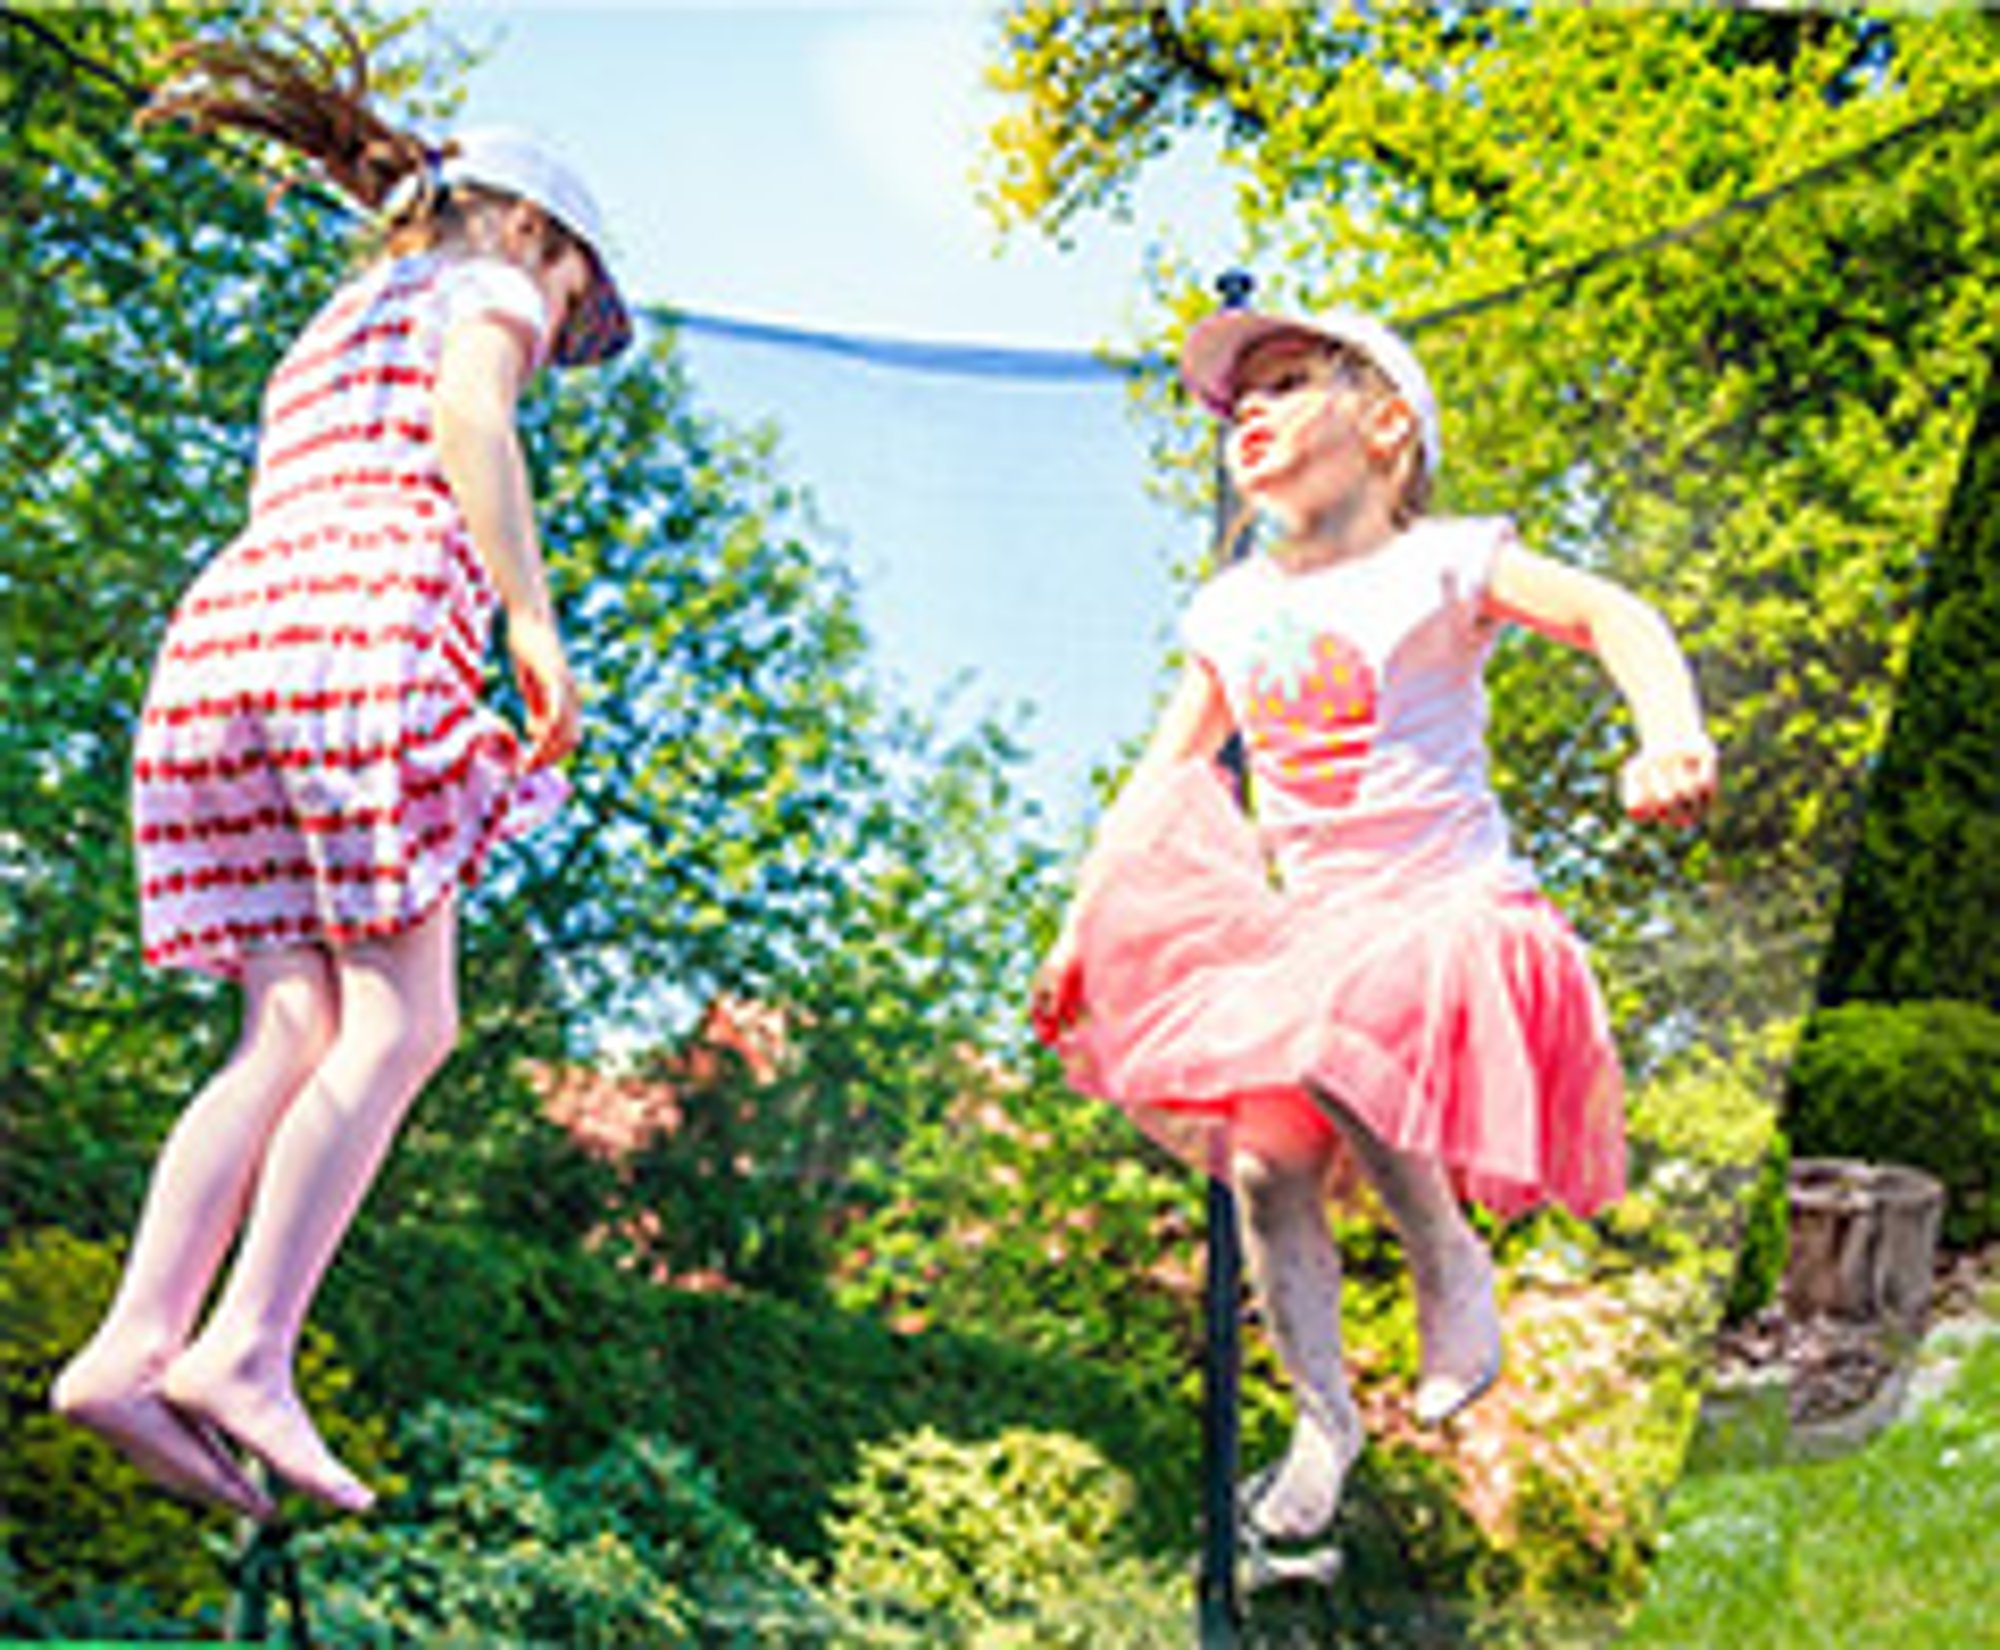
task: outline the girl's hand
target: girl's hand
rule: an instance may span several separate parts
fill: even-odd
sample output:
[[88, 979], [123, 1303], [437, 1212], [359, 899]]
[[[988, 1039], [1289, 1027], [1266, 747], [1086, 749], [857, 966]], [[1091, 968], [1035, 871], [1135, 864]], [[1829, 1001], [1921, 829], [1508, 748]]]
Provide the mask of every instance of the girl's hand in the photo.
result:
[[1624, 765], [1620, 777], [1621, 800], [1630, 817], [1642, 822], [1661, 821], [1684, 827], [1698, 823], [1715, 801], [1718, 779], [1717, 753], [1711, 742], [1703, 742], [1653, 748], [1644, 747]]
[[562, 761], [579, 743], [581, 724], [580, 699], [559, 635], [551, 619], [544, 616], [508, 616], [507, 635], [515, 678], [527, 711], [529, 751], [527, 765], [533, 770]]
[[1032, 990], [1031, 1019], [1037, 1037], [1045, 1046], [1054, 1046], [1080, 1017], [1084, 1003], [1082, 968], [1073, 940], [1066, 931], [1052, 947], [1036, 974]]

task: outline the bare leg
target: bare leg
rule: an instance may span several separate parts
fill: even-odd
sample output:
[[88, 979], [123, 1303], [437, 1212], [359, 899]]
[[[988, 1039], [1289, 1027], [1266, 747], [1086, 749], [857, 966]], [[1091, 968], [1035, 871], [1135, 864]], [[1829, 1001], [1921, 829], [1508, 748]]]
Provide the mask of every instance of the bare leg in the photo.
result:
[[1337, 1511], [1345, 1478], [1364, 1441], [1360, 1419], [1349, 1391], [1342, 1357], [1340, 1312], [1341, 1264], [1328, 1226], [1324, 1201], [1325, 1158], [1282, 1167], [1255, 1153], [1239, 1151], [1231, 1164], [1242, 1209], [1241, 1223], [1248, 1269], [1277, 1352], [1296, 1390], [1297, 1420], [1290, 1447], [1248, 1513], [1261, 1533], [1280, 1539], [1303, 1539], [1323, 1532]]
[[1403, 1241], [1416, 1293], [1422, 1353], [1422, 1374], [1412, 1410], [1423, 1425], [1439, 1425], [1483, 1394], [1499, 1376], [1502, 1348], [1492, 1259], [1482, 1240], [1467, 1221], [1441, 1164], [1435, 1158], [1391, 1149], [1352, 1112], [1322, 1093], [1319, 1097], [1384, 1204]]
[[183, 1349], [210, 1284], [237, 1230], [267, 1141], [328, 1045], [335, 1016], [334, 981], [324, 952], [296, 949], [253, 957], [244, 970], [242, 1027], [232, 1056], [187, 1106], [160, 1153], [116, 1297], [92, 1339], [72, 1358], [54, 1385], [51, 1400], [58, 1412], [96, 1432], [169, 1488], [262, 1518], [272, 1511], [268, 1500], [206, 1428], [171, 1408], [160, 1392], [164, 1370]]
[[252, 1451], [299, 1491], [344, 1510], [364, 1510], [373, 1494], [328, 1450], [296, 1394], [292, 1365], [306, 1312], [415, 1095], [449, 1051], [457, 1033], [454, 909], [449, 903], [421, 926], [391, 939], [343, 950], [336, 958], [341, 1007], [339, 1028], [331, 1048], [271, 1140], [240, 1252], [221, 1298], [197, 1341], [166, 1370], [165, 1391], [172, 1402]]

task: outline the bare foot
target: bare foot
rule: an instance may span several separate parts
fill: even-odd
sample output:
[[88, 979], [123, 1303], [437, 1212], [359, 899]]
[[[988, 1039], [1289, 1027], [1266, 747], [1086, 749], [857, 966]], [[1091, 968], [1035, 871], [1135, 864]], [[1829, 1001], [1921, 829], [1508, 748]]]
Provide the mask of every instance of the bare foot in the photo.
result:
[[1484, 1245], [1475, 1240], [1455, 1247], [1431, 1277], [1415, 1274], [1423, 1370], [1413, 1404], [1413, 1416], [1422, 1426], [1439, 1426], [1483, 1395], [1497, 1381], [1502, 1361], [1502, 1343], [1492, 1260]]
[[364, 1512], [374, 1503], [374, 1493], [336, 1458], [320, 1436], [287, 1378], [274, 1386], [241, 1365], [191, 1352], [176, 1360], [166, 1372], [162, 1390], [174, 1408], [217, 1431], [261, 1459], [293, 1489], [341, 1511]]
[[244, 1472], [219, 1439], [198, 1422], [177, 1412], [161, 1395], [157, 1373], [115, 1373], [107, 1363], [81, 1355], [67, 1366], [51, 1391], [51, 1406], [57, 1413], [98, 1435], [164, 1488], [187, 1499], [232, 1510], [261, 1521], [275, 1516], [272, 1502]]
[[1280, 1542], [1301, 1542], [1325, 1535], [1339, 1507], [1347, 1474], [1362, 1450], [1364, 1438], [1358, 1415], [1350, 1405], [1330, 1421], [1302, 1409], [1288, 1450], [1277, 1466], [1251, 1482], [1243, 1516], [1253, 1535]]

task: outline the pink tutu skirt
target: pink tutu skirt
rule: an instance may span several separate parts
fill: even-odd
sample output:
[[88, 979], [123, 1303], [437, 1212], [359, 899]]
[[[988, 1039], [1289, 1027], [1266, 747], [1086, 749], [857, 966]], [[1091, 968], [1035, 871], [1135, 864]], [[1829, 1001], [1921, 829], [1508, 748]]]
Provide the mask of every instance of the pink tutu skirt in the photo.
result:
[[1237, 1148], [1284, 1162], [1329, 1153], [1338, 1181], [1347, 1181], [1339, 1136], [1314, 1092], [1335, 1098], [1390, 1147], [1440, 1158], [1462, 1194], [1505, 1216], [1548, 1200], [1585, 1216], [1622, 1196], [1626, 1179], [1621, 1074], [1598, 990], [1580, 942], [1544, 895], [1471, 875], [1372, 891], [1294, 894], [1274, 886], [1255, 832], [1212, 767], [1189, 762], [1159, 783], [1120, 798], [1087, 869], [1078, 928], [1085, 1013], [1059, 1044], [1074, 1086], [1123, 1107], [1148, 1133], [1203, 1172], [1219, 1173]]

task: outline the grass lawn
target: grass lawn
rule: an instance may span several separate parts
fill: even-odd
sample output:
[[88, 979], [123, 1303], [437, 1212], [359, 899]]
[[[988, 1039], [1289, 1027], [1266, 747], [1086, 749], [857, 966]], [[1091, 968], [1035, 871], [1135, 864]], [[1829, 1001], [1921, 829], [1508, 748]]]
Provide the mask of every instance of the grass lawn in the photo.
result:
[[1782, 1412], [1761, 1430], [1754, 1422], [1699, 1452], [1677, 1491], [1646, 1605], [1620, 1644], [1627, 1650], [1881, 1645], [1886, 1650], [1968, 1650], [2000, 1644], [2000, 1335], [1989, 1334], [1971, 1346], [1947, 1392], [1844, 1457], [1810, 1462], [1784, 1460]]

